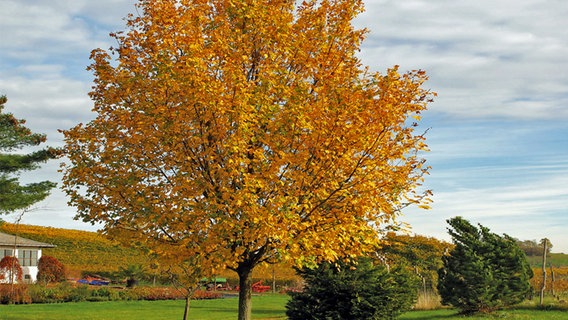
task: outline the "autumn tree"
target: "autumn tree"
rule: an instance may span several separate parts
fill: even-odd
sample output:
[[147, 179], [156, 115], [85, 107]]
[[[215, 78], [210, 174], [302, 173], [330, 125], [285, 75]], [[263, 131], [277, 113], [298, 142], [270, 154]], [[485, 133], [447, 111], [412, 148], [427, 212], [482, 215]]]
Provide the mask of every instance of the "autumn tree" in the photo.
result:
[[203, 279], [203, 275], [211, 273], [202, 270], [202, 266], [207, 267], [207, 264], [201, 264], [205, 257], [199, 254], [197, 254], [190, 257], [187, 257], [177, 264], [170, 264], [164, 272], [168, 275], [170, 280], [174, 286], [184, 294], [185, 298], [185, 304], [183, 320], [187, 320], [189, 313], [191, 300], [198, 289], [200, 289], [201, 285], [200, 281]]
[[34, 204], [44, 199], [50, 194], [50, 190], [55, 187], [55, 183], [49, 181], [45, 181], [21, 185], [19, 181], [19, 173], [32, 170], [39, 168], [40, 164], [55, 156], [54, 150], [50, 148], [35, 151], [25, 154], [16, 153], [15, 151], [25, 148], [38, 146], [46, 141], [46, 136], [43, 134], [32, 133], [30, 129], [24, 126], [25, 120], [15, 118], [13, 114], [3, 112], [7, 99], [5, 96], [0, 96], [0, 214], [10, 213], [16, 210], [28, 208]]
[[38, 269], [37, 280], [44, 283], [46, 285], [52, 282], [60, 282], [66, 280], [65, 272], [65, 268], [63, 264], [56, 258], [51, 256], [42, 255], [38, 262]]
[[[541, 256], [542, 254], [543, 243], [544, 239], [542, 239], [538, 242], [535, 240], [523, 240], [515, 239], [519, 247], [524, 251], [527, 256]], [[551, 252], [552, 245], [550, 241], [547, 239], [547, 253]]]
[[22, 280], [23, 272], [18, 259], [12, 256], [4, 256], [0, 261], [0, 283], [13, 283]]
[[366, 31], [353, 28], [352, 21], [364, 8], [361, 0], [312, 0], [300, 2], [288, 0], [153, 0], [138, 2], [139, 15], [128, 17], [126, 30], [112, 35], [118, 43], [117, 48], [93, 50], [91, 67], [96, 83], [90, 95], [94, 103], [95, 119], [64, 132], [69, 163], [63, 167], [65, 190], [82, 220], [103, 225], [103, 233], [130, 242], [143, 241], [158, 254], [173, 252], [184, 258], [198, 253], [206, 257], [199, 267], [210, 274], [227, 267], [239, 275], [239, 319], [250, 319], [251, 273], [260, 264], [289, 259], [300, 265], [373, 251], [385, 226], [394, 222], [402, 207], [412, 204], [427, 206], [429, 192], [419, 188], [428, 169], [419, 153], [427, 149], [422, 132], [414, 132], [421, 114], [434, 94], [422, 88], [426, 75], [422, 70], [400, 74], [396, 66], [381, 75], [363, 67], [357, 55]]
[[397, 234], [390, 232], [384, 237], [385, 243], [377, 253], [384, 262], [391, 266], [402, 265], [411, 269], [421, 278], [423, 291], [428, 291], [436, 289], [438, 278], [438, 270], [443, 266], [442, 257], [453, 248], [452, 244], [439, 240], [435, 238], [418, 235]]

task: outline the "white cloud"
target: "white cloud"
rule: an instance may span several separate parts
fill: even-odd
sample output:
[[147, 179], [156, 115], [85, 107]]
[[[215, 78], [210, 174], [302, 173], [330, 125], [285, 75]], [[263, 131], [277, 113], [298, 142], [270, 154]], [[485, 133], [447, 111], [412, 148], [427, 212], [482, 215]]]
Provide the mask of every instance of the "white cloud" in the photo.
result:
[[[502, 174], [499, 169], [493, 168], [480, 171], [472, 170], [464, 172], [458, 172], [452, 178], [450, 173], [446, 173], [446, 177], [453, 180], [457, 185], [443, 188], [440, 192], [434, 191], [432, 210], [428, 212], [420, 211], [413, 209], [407, 211], [402, 220], [410, 223], [413, 227], [413, 231], [419, 234], [430, 234], [448, 240], [446, 219], [456, 216], [462, 216], [474, 223], [480, 223], [488, 227], [494, 232], [501, 234], [505, 233], [520, 239], [540, 239], [546, 237], [550, 238], [555, 247], [555, 251], [568, 253], [568, 245], [565, 240], [568, 217], [566, 213], [566, 203], [568, 203], [568, 166], [564, 162], [562, 173], [550, 173], [534, 178], [508, 182], [508, 186], [501, 185], [497, 186], [485, 185], [465, 188], [464, 184], [471, 182], [471, 175], [475, 175], [480, 180], [485, 178], [481, 175]], [[510, 168], [511, 171], [522, 171], [526, 168]]]
[[[367, 10], [356, 23], [371, 30], [360, 54], [364, 63], [379, 72], [398, 63], [402, 70], [425, 69], [431, 78], [426, 85], [440, 95], [424, 115], [423, 126], [432, 128], [427, 136], [432, 152], [425, 155], [433, 169], [424, 186], [434, 190], [434, 209], [428, 213], [409, 210], [405, 217], [419, 233], [446, 238], [445, 219], [458, 215], [490, 227], [493, 231], [527, 239], [551, 238], [556, 250], [568, 252], [566, 204], [568, 200], [568, 124], [568, 43], [566, 39], [568, 8], [563, 0], [504, 0], [493, 2], [437, 0], [365, 0]], [[48, 144], [61, 145], [62, 137], [56, 129], [65, 129], [90, 119], [92, 103], [87, 94], [91, 86], [92, 75], [86, 71], [90, 51], [95, 48], [106, 48], [116, 44], [107, 34], [124, 29], [124, 18], [129, 12], [136, 13], [134, 0], [2, 0], [0, 56], [0, 93], [8, 96], [7, 110], [24, 119], [32, 130], [48, 134]], [[54, 191], [53, 195], [39, 206], [40, 210], [25, 214], [25, 223], [80, 228], [91, 228], [84, 223], [72, 220], [75, 210], [66, 206], [66, 200], [61, 191]], [[60, 181], [57, 163], [51, 162], [29, 178]]]
[[366, 63], [381, 71], [397, 63], [404, 69], [426, 69], [431, 79], [429, 85], [441, 94], [430, 110], [466, 117], [486, 118], [491, 116], [525, 119], [568, 119], [568, 75], [564, 70], [568, 70], [568, 44], [565, 32], [568, 27], [567, 8], [562, 1], [502, 1], [486, 4], [468, 1], [386, 1], [366, 1], [367, 9], [358, 22], [371, 30], [361, 55]]
[[17, 118], [26, 119], [26, 125], [35, 132], [48, 134], [49, 145], [61, 145], [63, 136], [57, 130], [62, 129], [68, 129], [80, 122], [88, 121], [94, 116], [90, 111], [92, 104], [87, 94], [89, 90], [88, 83], [75, 80], [67, 79], [50, 72], [50, 76], [45, 79], [31, 79], [16, 77], [5, 80], [0, 79], [0, 87], [2, 91], [8, 98], [5, 111], [13, 113]]

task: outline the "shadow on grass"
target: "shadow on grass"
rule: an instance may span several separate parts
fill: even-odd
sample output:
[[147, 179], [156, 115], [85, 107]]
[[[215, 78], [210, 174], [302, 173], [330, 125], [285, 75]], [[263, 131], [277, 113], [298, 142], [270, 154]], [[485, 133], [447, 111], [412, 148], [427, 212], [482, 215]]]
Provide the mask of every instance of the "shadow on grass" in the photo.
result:
[[[197, 311], [209, 313], [217, 315], [234, 315], [238, 312], [238, 308], [230, 306], [220, 307], [214, 306], [210, 307], [198, 306], [194, 306], [193, 309]], [[253, 307], [252, 310], [252, 314], [256, 317], [271, 317], [282, 316], [284, 312], [281, 310], [277, 310], [269, 308], [265, 308]]]
[[420, 310], [412, 311], [405, 313], [398, 318], [404, 320], [435, 319], [450, 319], [458, 317], [462, 317], [456, 310], [448, 309], [439, 309], [435, 310]]
[[[509, 310], [516, 310], [537, 311], [567, 311], [568, 313], [568, 305], [546, 304], [542, 306], [538, 305], [518, 305], [510, 308]], [[504, 309], [507, 310], [509, 309]]]

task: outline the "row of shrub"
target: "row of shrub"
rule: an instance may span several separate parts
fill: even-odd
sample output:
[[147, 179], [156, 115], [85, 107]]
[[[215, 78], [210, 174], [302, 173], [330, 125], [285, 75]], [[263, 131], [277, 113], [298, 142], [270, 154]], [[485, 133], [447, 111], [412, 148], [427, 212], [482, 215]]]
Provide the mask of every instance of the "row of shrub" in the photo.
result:
[[[98, 287], [94, 287], [86, 285], [77, 285], [69, 283], [61, 283], [51, 286], [19, 284], [0, 284], [0, 303], [3, 304], [13, 303], [18, 304], [41, 303], [79, 302], [86, 301], [113, 301], [136, 300], [172, 300], [185, 299], [185, 291], [172, 287], [139, 287], [127, 289], [116, 287], [110, 287], [104, 286]], [[221, 293], [217, 292], [198, 290], [193, 295], [192, 299], [213, 299], [221, 297]]]

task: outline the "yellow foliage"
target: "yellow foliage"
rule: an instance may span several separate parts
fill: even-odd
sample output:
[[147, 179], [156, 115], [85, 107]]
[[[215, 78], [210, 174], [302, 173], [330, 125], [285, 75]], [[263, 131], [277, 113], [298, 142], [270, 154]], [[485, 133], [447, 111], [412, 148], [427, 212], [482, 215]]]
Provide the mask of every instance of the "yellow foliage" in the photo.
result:
[[304, 1], [296, 7], [295, 1], [281, 0], [185, 1], [140, 1], [141, 16], [129, 16], [126, 32], [113, 34], [119, 46], [108, 51], [97, 49], [92, 52], [90, 70], [95, 74], [95, 86], [90, 95], [94, 103], [95, 120], [64, 132], [69, 163], [63, 166], [63, 187], [78, 210], [78, 218], [102, 223], [106, 234], [123, 242], [138, 243], [174, 260], [198, 256], [199, 264], [207, 273], [225, 266], [243, 271], [266, 261], [288, 260], [297, 263], [359, 255], [375, 249], [385, 226], [394, 223], [401, 209], [411, 203], [427, 207], [430, 193], [417, 191], [428, 169], [419, 153], [427, 150], [423, 134], [417, 134], [407, 120], [417, 120], [435, 94], [421, 88], [427, 76], [420, 70], [400, 74], [397, 65], [383, 73], [372, 73], [361, 65], [357, 53], [366, 30], [356, 30], [350, 22], [363, 10], [362, 1], [345, 0], [325, 1]]
[[[564, 293], [568, 293], [568, 266], [563, 266], [559, 267], [554, 267], [551, 271], [550, 267], [546, 267], [547, 276], [546, 287], [545, 289], [547, 293], [554, 290], [555, 294]], [[534, 276], [531, 280], [531, 284], [534, 290], [538, 293], [542, 289], [543, 275], [542, 268], [533, 267]], [[553, 278], [552, 273], [555, 273]]]

